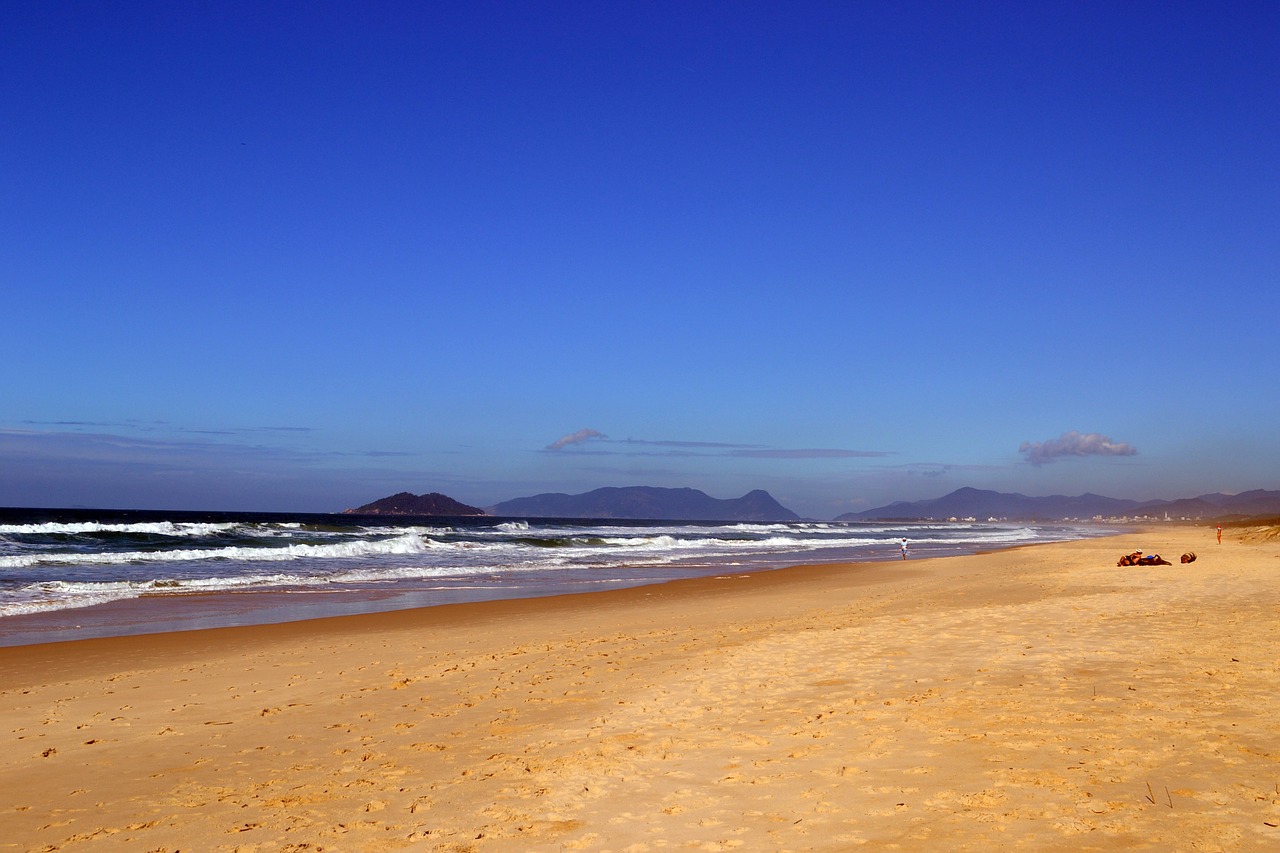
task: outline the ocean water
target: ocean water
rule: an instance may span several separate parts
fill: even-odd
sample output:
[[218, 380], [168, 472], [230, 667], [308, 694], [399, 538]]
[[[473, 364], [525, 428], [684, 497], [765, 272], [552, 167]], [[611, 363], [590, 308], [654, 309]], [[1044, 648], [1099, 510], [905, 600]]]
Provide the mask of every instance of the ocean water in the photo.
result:
[[1110, 533], [1093, 526], [1010, 523], [703, 523], [475, 518], [377, 517], [342, 515], [0, 509], [0, 645], [240, 624], [251, 624], [481, 600], [543, 596], [809, 563], [900, 559], [899, 539], [908, 538], [912, 557], [937, 556]]

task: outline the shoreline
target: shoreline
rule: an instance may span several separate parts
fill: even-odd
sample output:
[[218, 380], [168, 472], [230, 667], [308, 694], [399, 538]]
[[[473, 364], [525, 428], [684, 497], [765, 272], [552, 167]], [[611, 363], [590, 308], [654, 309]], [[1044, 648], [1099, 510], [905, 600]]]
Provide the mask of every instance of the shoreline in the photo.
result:
[[412, 516], [395, 525], [356, 523], [344, 516], [341, 525], [307, 523], [307, 515], [246, 518], [240, 513], [195, 521], [171, 514], [107, 515], [72, 523], [23, 510], [0, 545], [0, 646], [138, 633], [249, 624], [502, 598], [529, 597], [639, 585], [721, 572], [731, 565], [756, 570], [819, 562], [854, 562], [898, 557], [898, 536], [912, 536], [919, 557], [961, 553], [1014, 542], [1052, 541], [1110, 533], [1091, 524], [1018, 522], [987, 524], [950, 522], [899, 524], [640, 522], [617, 520], [510, 521], [449, 519], [446, 527], [424, 527]]
[[[286, 590], [194, 593], [181, 595], [144, 595], [80, 608], [4, 617], [11, 622], [7, 634], [0, 634], [0, 650], [52, 644], [131, 637], [252, 628], [273, 625], [320, 622], [403, 613], [474, 607], [477, 613], [494, 604], [616, 594], [670, 585], [692, 584], [732, 576], [770, 574], [827, 565], [845, 567], [896, 564], [898, 560], [887, 558], [841, 563], [799, 564], [775, 567], [728, 567], [715, 573], [690, 576], [646, 577], [629, 581], [613, 579], [559, 589], [487, 587], [483, 597], [458, 598], [456, 589], [441, 590], [441, 602], [377, 606], [378, 601], [415, 601], [424, 598], [422, 591], [406, 592], [391, 590], [294, 591]], [[311, 600], [320, 597], [333, 597], [333, 604], [316, 606]], [[306, 601], [295, 608], [288, 605], [290, 599]], [[48, 639], [27, 639], [47, 632]], [[74, 615], [81, 624], [67, 625]], [[144, 626], [142, 630], [128, 630], [134, 626]], [[645, 567], [644, 571], [652, 575], [652, 567]]]
[[[1280, 765], [1273, 641], [1280, 619], [1280, 542], [1227, 539], [1218, 547], [1204, 529], [1163, 527], [1108, 537], [906, 562], [813, 565], [563, 596], [473, 603], [274, 624], [0, 648], [0, 696], [7, 749], [0, 756], [1, 850], [78, 850], [105, 841], [128, 850], [185, 847], [198, 837], [212, 850], [339, 849], [429, 850], [894, 849], [1250, 850], [1280, 845]], [[1164, 554], [1174, 566], [1118, 569], [1114, 560], [1135, 546]], [[1196, 564], [1176, 564], [1183, 550], [1200, 552]]]
[[[648, 586], [730, 572], [756, 573], [815, 563], [899, 563], [897, 540], [885, 540], [879, 548], [867, 548], [864, 541], [851, 553], [828, 548], [828, 553], [785, 552], [736, 555], [732, 558], [687, 558], [659, 564], [626, 562], [576, 571], [520, 572], [414, 578], [368, 583], [347, 581], [317, 585], [246, 586], [175, 593], [150, 590], [144, 584], [131, 595], [84, 606], [52, 608], [0, 616], [0, 648], [119, 636], [265, 624], [520, 598], [538, 598]], [[1040, 539], [1029, 542], [973, 545], [932, 540], [924, 552], [913, 552], [911, 560], [990, 552], [1063, 539]], [[1075, 528], [1076, 537], [1097, 538], [1098, 532]]]
[[[213, 646], [254, 648], [262, 644], [282, 645], [317, 638], [365, 637], [371, 633], [462, 630], [508, 620], [540, 620], [552, 625], [560, 614], [620, 612], [650, 604], [697, 598], [713, 602], [770, 589], [797, 587], [837, 572], [845, 575], [840, 585], [859, 586], [887, 581], [861, 574], [889, 565], [904, 577], [900, 563], [889, 561], [807, 564], [667, 580], [639, 585], [590, 591], [472, 601], [315, 617], [284, 621], [78, 638], [0, 647], [0, 691], [9, 686], [9, 676], [23, 671], [39, 672], [41, 666], [64, 658], [100, 662], [105, 655], [132, 661], [150, 659], [151, 647], [163, 646], [166, 654], [199, 654]], [[932, 560], [949, 560], [957, 557], [939, 557]]]

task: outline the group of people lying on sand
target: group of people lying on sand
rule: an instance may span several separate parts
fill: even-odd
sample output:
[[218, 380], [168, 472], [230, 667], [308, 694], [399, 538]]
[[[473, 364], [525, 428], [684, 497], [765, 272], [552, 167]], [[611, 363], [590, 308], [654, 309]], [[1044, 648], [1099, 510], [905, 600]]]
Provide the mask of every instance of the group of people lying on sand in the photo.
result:
[[[1157, 554], [1145, 556], [1140, 549], [1132, 553], [1122, 556], [1117, 565], [1122, 567], [1127, 566], [1139, 566], [1172, 565]], [[1179, 561], [1184, 564], [1194, 562], [1197, 558], [1194, 552], [1183, 553]]]

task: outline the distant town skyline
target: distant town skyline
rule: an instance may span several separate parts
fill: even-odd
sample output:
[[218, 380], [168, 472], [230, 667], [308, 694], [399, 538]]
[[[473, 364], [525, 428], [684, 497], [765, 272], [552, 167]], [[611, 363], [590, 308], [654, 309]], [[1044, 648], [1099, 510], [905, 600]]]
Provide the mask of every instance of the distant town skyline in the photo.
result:
[[760, 488], [803, 517], [821, 518], [970, 487], [1038, 496], [1096, 493], [1135, 501], [1280, 488], [1274, 323], [1280, 254], [1280, 144], [1273, 99], [1280, 86], [1280, 7], [1266, 4], [684, 4], [511, 6], [86, 3], [14, 3], [0, 8], [0, 64], [9, 94], [1, 153], [6, 386], [0, 398], [0, 505], [332, 512], [400, 492], [438, 492], [478, 507], [532, 494], [637, 485], [696, 488], [723, 500]]

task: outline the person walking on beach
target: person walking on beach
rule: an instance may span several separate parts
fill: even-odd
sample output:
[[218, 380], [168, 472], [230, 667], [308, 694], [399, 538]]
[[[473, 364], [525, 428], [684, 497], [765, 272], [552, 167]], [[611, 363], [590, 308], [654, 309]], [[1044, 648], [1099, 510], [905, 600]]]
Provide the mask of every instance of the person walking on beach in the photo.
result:
[[900, 545], [902, 560], [906, 561], [908, 550], [908, 543], [906, 538], [902, 538]]
[[1222, 525], [1219, 523], [1217, 526], [1217, 541], [1219, 545], [1221, 543], [1222, 531]]

